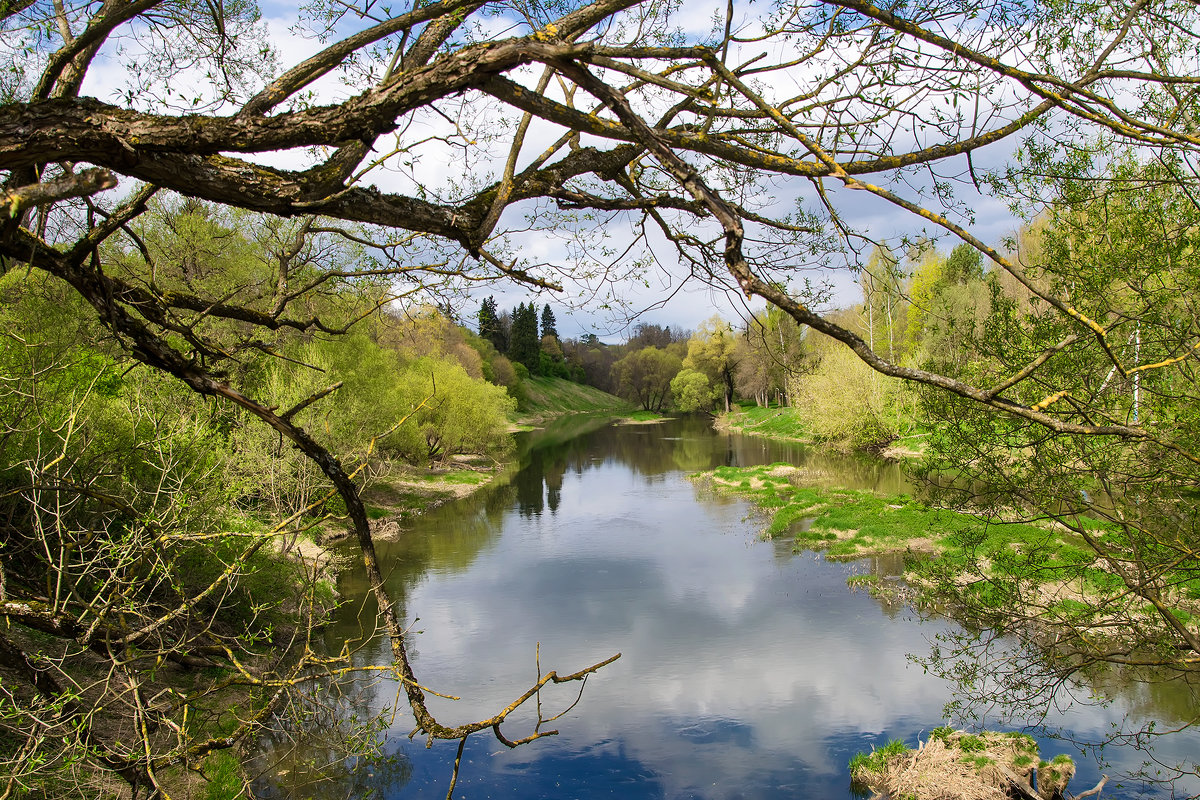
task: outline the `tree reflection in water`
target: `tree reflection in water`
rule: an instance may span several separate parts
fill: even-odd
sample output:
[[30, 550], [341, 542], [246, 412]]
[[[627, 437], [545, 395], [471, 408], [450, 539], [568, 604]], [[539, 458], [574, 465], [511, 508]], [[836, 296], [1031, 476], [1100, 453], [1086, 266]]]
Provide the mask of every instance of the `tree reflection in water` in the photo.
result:
[[389, 720], [379, 718], [371, 707], [370, 698], [377, 688], [360, 678], [348, 677], [339, 681], [325, 682], [276, 717], [276, 722], [260, 740], [256, 752], [247, 765], [248, 774], [256, 777], [251, 785], [255, 797], [273, 800], [335, 800], [395, 797], [410, 779], [414, 770], [399, 741], [383, 734]]

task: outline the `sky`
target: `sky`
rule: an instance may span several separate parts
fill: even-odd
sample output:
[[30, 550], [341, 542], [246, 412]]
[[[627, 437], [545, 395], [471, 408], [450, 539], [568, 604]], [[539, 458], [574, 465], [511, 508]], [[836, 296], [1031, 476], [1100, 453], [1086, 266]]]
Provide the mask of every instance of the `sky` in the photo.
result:
[[[561, 335], [571, 339], [591, 332], [610, 342], [621, 341], [632, 325], [642, 321], [692, 330], [715, 313], [733, 321], [763, 307], [761, 302], [748, 304], [741, 295], [685, 282], [671, 248], [661, 241], [653, 249], [657, 267], [638, 280], [625, 280], [611, 284], [567, 287], [562, 294], [545, 293], [535, 298], [526, 287], [498, 284], [479, 290], [457, 307], [465, 323], [470, 324], [482, 298], [492, 294], [502, 310], [531, 299], [554, 306]], [[864, 192], [852, 192], [831, 183], [827, 189], [847, 221], [876, 239], [898, 243], [903, 236], [914, 237], [927, 229], [927, 222]], [[371, 179], [380, 189], [412, 193], [418, 184], [433, 188], [446, 185], [447, 177], [462, 169], [462, 149], [430, 145], [408, 170], [375, 172]], [[316, 52], [323, 43], [294, 31], [295, 6], [273, 1], [263, 4], [263, 24], [284, 68]], [[1000, 199], [979, 194], [969, 183], [956, 188], [962, 201], [975, 213], [974, 233], [985, 242], [996, 244], [1020, 225]], [[511, 252], [547, 263], [567, 263], [572, 257], [565, 239], [544, 231], [511, 234], [509, 241]], [[105, 101], [115, 101], [127, 78], [124, 57], [110, 51], [89, 74], [84, 92]], [[687, 0], [676, 18], [691, 35], [701, 36], [710, 31], [714, 12], [725, 5], [707, 0]], [[860, 295], [852, 273], [843, 269], [812, 276], [827, 283], [831, 295], [827, 307], [846, 307], [859, 301]], [[472, 148], [471, 172], [481, 175], [502, 165], [508, 143], [502, 138], [486, 150], [483, 145]], [[806, 181], [783, 178], [775, 183], [776, 206], [787, 207], [811, 190]], [[525, 163], [559, 135], [560, 131], [535, 124], [521, 153]], [[973, 163], [978, 171], [1009, 159], [1011, 144], [1003, 143], [976, 152]], [[321, 101], [333, 101], [354, 92], [332, 75], [311, 87]], [[451, 133], [445, 119], [428, 114], [418, 117], [409, 136]], [[631, 239], [630, 223], [622, 219], [608, 226], [608, 245], [620, 252]], [[289, 168], [304, 166], [304, 153], [265, 155], [261, 161]], [[479, 102], [460, 109], [487, 121], [488, 109]], [[521, 208], [512, 208], [505, 217], [520, 226]], [[956, 243], [945, 239], [939, 248], [946, 252]], [[743, 5], [743, 17], [759, 9]], [[489, 24], [499, 27], [507, 23], [496, 17]], [[533, 82], [532, 72], [523, 81]]]

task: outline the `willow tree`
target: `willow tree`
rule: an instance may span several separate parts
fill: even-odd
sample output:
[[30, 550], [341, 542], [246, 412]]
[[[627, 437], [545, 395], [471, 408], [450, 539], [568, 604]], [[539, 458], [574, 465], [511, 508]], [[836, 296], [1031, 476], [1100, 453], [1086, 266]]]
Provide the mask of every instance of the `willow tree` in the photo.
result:
[[[957, 542], [963, 550], [952, 572], [935, 563], [929, 572], [931, 592], [985, 627], [945, 637], [927, 664], [958, 679], [978, 668], [981, 653], [989, 665], [989, 689], [964, 681], [963, 697], [1018, 716], [1043, 706], [1076, 676], [1120, 666], [1125, 680], [1152, 683], [1194, 678], [1200, 663], [1200, 529], [1196, 501], [1200, 393], [1195, 362], [1200, 338], [1200, 260], [1200, 203], [1173, 178], [1183, 164], [1168, 157], [1147, 165], [1121, 156], [1095, 164], [1062, 165], [1052, 205], [1039, 220], [1039, 248], [1026, 252], [1027, 271], [1047, 291], [1074, 295], [1077, 315], [1107, 323], [1083, 335], [1045, 304], [995, 291], [992, 307], [980, 326], [961, 324], [961, 338], [936, 358], [948, 364], [971, 352], [963, 367], [979, 379], [1008, 382], [1024, 368], [1029, 377], [1006, 391], [1045, 407], [1063, 403], [1087, 422], [1134, 426], [1147, 432], [1141, 436], [1047, 435], [1044, 427], [1019, 418], [980, 413], [979, 407], [943, 393], [923, 392], [922, 404], [931, 424], [931, 441], [923, 469], [934, 475], [954, 469], [957, 481], [936, 481], [940, 495], [991, 519], [1049, 521], [1045, 534], [1016, 546], [990, 536], [985, 525]], [[1157, 781], [1200, 769], [1194, 757], [1189, 764], [1159, 763], [1144, 777]], [[1154, 740], [1153, 727], [1113, 732], [1112, 739]], [[1045, 354], [1036, 370], [1027, 370], [1022, 359], [1033, 353]], [[1013, 642], [1021, 643], [1014, 658], [995, 659], [995, 652], [1013, 653]]]
[[[1184, 165], [1163, 178], [1188, 193], [1196, 180], [1186, 166], [1200, 143], [1195, 121], [1197, 8], [1168, 0], [1128, 0], [1100, 12], [1080, 0], [1041, 4], [917, 2], [882, 8], [864, 0], [790, 0], [767, 7], [722, 6], [711, 30], [696, 31], [670, 4], [647, 0], [509, 4], [462, 0], [390, 5], [315, 2], [295, 13], [292, 29], [312, 34], [311, 55], [282, 64], [252, 1], [214, 5], [178, 0], [121, 0], [73, 5], [46, 0], [16, 0], [0, 6], [6, 67], [0, 82], [0, 170], [4, 175], [0, 251], [6, 266], [53, 276], [71, 288], [133, 359], [257, 417], [315, 461], [344, 502], [362, 549], [419, 731], [454, 739], [494, 726], [498, 718], [446, 726], [430, 716], [405, 654], [405, 636], [375, 570], [369, 527], [352, 473], [310, 432], [268, 399], [246, 395], [224, 369], [237, 350], [206, 335], [210, 325], [231, 320], [249, 343], [280, 329], [337, 333], [350, 323], [307, 313], [303, 300], [321, 284], [285, 283], [276, 303], [161, 288], [151, 268], [131, 278], [107, 270], [104, 242], [114, 237], [138, 248], [129, 226], [160, 190], [305, 222], [364, 243], [379, 259], [370, 274], [389, 277], [397, 297], [500, 279], [543, 289], [573, 287], [620, 299], [626, 277], [661, 286], [656, 264], [680, 264], [673, 277], [763, 298], [817, 333], [835, 338], [873, 369], [969, 402], [979, 413], [1068, 441], [1092, 441], [1194, 469], [1200, 455], [1181, 431], [1141, 404], [1137, 415], [1074, 387], [1064, 366], [1086, 351], [1128, 383], [1152, 373], [1188, 382], [1196, 351], [1195, 333], [1162, 338], [1161, 353], [1127, 346], [1129, 309], [1096, 300], [1110, 285], [1042, 279], [973, 232], [972, 194], [956, 196], [960, 185], [1005, 194], [1006, 165], [990, 175], [975, 162], [980, 150], [1086, 156], [1092, 141]], [[1037, 302], [1062, 335], [1013, 348], [1004, 374], [901, 363], [822, 311], [825, 269], [853, 268], [875, 242], [855, 222], [866, 197], [969, 245]], [[1174, 664], [1189, 669], [1200, 655], [1195, 639], [1172, 627]], [[51, 699], [58, 696], [18, 649], [4, 660]], [[564, 258], [539, 262], [533, 236], [565, 238]], [[11, 586], [3, 611], [14, 625], [31, 624]], [[116, 93], [99, 73], [105, 57], [124, 67]], [[1059, 165], [1031, 157], [1014, 169], [1053, 175]], [[1152, 593], [1130, 575], [1129, 591]]]

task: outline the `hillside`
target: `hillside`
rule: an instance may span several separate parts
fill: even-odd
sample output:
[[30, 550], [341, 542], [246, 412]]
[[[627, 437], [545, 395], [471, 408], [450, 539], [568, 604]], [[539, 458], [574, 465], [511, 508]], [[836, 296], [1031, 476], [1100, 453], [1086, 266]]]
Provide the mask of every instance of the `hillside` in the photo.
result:
[[521, 403], [521, 416], [535, 416], [558, 413], [611, 411], [624, 412], [632, 410], [632, 406], [625, 400], [592, 387], [553, 377], [531, 377], [525, 381], [526, 397]]

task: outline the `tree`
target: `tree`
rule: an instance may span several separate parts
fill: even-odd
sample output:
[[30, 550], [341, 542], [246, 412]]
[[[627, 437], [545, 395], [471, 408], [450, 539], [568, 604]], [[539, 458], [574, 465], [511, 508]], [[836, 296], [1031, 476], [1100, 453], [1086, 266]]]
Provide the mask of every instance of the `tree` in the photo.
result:
[[670, 345], [682, 342], [686, 342], [690, 335], [679, 329], [647, 322], [639, 322], [634, 326], [631, 337], [627, 340], [626, 344], [631, 350], [652, 346], [666, 350]]
[[918, 350], [925, 334], [926, 321], [934, 314], [934, 308], [938, 294], [947, 283], [944, 260], [934, 247], [929, 242], [923, 242], [913, 248], [909, 258], [912, 267], [912, 277], [909, 283], [905, 325], [906, 351], [910, 357], [919, 357]]
[[[955, 469], [960, 479], [940, 489], [949, 502], [966, 503], [988, 517], [1021, 515], [1072, 533], [1076, 546], [1061, 547], [1050, 537], [1015, 547], [988, 539], [985, 529], [965, 544], [966, 560], [956, 578], [932, 568], [936, 595], [988, 625], [987, 633], [944, 641], [929, 665], [962, 676], [979, 657], [1003, 646], [992, 637], [1010, 636], [1023, 643], [1022, 658], [993, 665], [994, 690], [982, 698], [979, 687], [963, 686], [967, 697], [1016, 710], [1044, 700], [1069, 676], [1107, 664], [1151, 666], [1164, 671], [1146, 673], [1142, 680], [1168, 680], [1196, 671], [1195, 588], [1200, 577], [1200, 537], [1195, 510], [1197, 397], [1194, 360], [1200, 330], [1192, 301], [1200, 287], [1195, 258], [1200, 212], [1194, 197], [1173, 179], [1178, 162], [1143, 163], [1119, 157], [1104, 165], [1062, 168], [1054, 203], [1039, 223], [1040, 247], [1026, 251], [1027, 264], [1045, 294], [1072, 294], [1075, 314], [1106, 322], [1084, 336], [1053, 309], [996, 291], [985, 325], [960, 345], [976, 354], [964, 367], [982, 380], [1013, 383], [1029, 353], [1044, 354], [1038, 370], [1013, 391], [1035, 405], [1068, 404], [1083, 418], [1141, 427], [1155, 433], [1139, 439], [1089, 436], [1083, 431], [1051, 432], [1022, 420], [983, 414], [975, 407], [939, 393], [923, 392], [923, 406], [934, 422], [926, 470]], [[1041, 647], [1039, 631], [1052, 624], [1055, 648]], [[1061, 589], [1046, 593], [1047, 580]], [[1021, 188], [1042, 190], [1040, 181]]]
[[496, 304], [493, 297], [489, 296], [482, 301], [478, 317], [479, 322], [478, 331], [479, 335], [490, 342], [498, 352], [507, 352], [507, 345], [498, 314]]
[[638, 403], [647, 411], [662, 411], [671, 395], [672, 379], [680, 372], [681, 362], [678, 357], [655, 347], [647, 347], [628, 354], [613, 365], [613, 374], [619, 395]]
[[966, 243], [961, 243], [955, 246], [946, 260], [944, 268], [945, 281], [951, 285], [966, 285], [983, 279], [982, 255], [977, 250]]
[[559, 335], [556, 326], [555, 316], [548, 302], [543, 308], [541, 315], [541, 338], [550, 337], [557, 339]]
[[735, 388], [744, 397], [754, 397], [759, 406], [765, 406], [773, 395], [783, 404], [789, 403], [789, 385], [801, 370], [803, 359], [803, 328], [792, 319], [774, 307], [770, 307], [749, 319], [744, 332], [738, 337], [735, 354]]
[[522, 364], [533, 374], [540, 374], [540, 344], [538, 336], [538, 324], [536, 306], [532, 303], [527, 305], [522, 302], [514, 310], [512, 316], [513, 320], [509, 347], [507, 355], [514, 362]]
[[[0, 600], [7, 621], [0, 639], [0, 755], [8, 788], [51, 793], [112, 786], [105, 770], [152, 794], [177, 779], [172, 766], [185, 759], [203, 767], [207, 757], [254, 736], [313, 683], [354, 668], [350, 659], [295, 645], [308, 640], [332, 599], [316, 568], [286, 554], [306, 531], [337, 521], [339, 501], [318, 461], [290, 446], [278, 429], [259, 425], [252, 401], [231, 408], [209, 403], [163, 372], [137, 367], [73, 289], [51, 276], [14, 270], [0, 276], [0, 365], [6, 378], [0, 390], [0, 542]], [[405, 365], [395, 339], [402, 322], [386, 314], [371, 327], [340, 336], [284, 334], [268, 345], [229, 320], [193, 323], [187, 333], [240, 356], [230, 378], [245, 392], [273, 397], [284, 429], [311, 424], [363, 482], [379, 464], [373, 452], [427, 459], [461, 451], [502, 453], [512, 404], [503, 390], [471, 377], [460, 364], [431, 354], [452, 352], [446, 318], [413, 312], [404, 339], [421, 338], [422, 359]], [[143, 247], [134, 253], [106, 253], [110, 270], [129, 280], [150, 280], [165, 294], [185, 283], [197, 292], [217, 288], [272, 305], [296, 282], [338, 289], [308, 301], [328, 317], [374, 307], [371, 280], [338, 286], [336, 248], [325, 252], [319, 277], [300, 267], [310, 243], [290, 241], [287, 258], [260, 245], [274, 238], [258, 227], [279, 221], [239, 218], [240, 228], [227, 227], [222, 212], [191, 203], [162, 204], [131, 229]]]
[[[238, 354], [270, 351], [273, 336], [344, 333], [369, 309], [402, 297], [440, 298], [468, 284], [501, 277], [546, 290], [575, 279], [592, 289], [619, 275], [595, 271], [619, 258], [636, 272], [662, 262], [651, 243], [669, 242], [671, 258], [698, 281], [768, 301], [811, 330], [840, 342], [870, 368], [966, 402], [985, 419], [1054, 438], [1159, 455], [1181, 476], [1198, 455], [1178, 411], [1148, 413], [1143, 396], [1150, 375], [1187, 384], [1195, 338], [1148, 304], [1127, 308], [1124, 281], [1149, 298], [1130, 266], [1074, 267], [1072, 279], [1009, 256], [972, 233], [971, 203], [955, 187], [976, 186], [1038, 212], [1048, 192], [1014, 192], [1006, 179], [1080, 174], [1095, 153], [1130, 147], [1138, 160], [1169, 165], [1154, 179], [1096, 169], [1100, 198], [1170, 186], [1181, 190], [1167, 205], [1182, 207], [1197, 181], [1183, 166], [1199, 146], [1191, 91], [1196, 7], [1160, 2], [1120, 2], [1101, 15], [1084, 2], [874, 5], [860, 0], [796, 2], [762, 13], [732, 4], [713, 35], [693, 36], [672, 26], [673, 4], [617, 0], [518, 9], [460, 0], [360, 11], [350, 5], [305, 6], [292, 21], [321, 40], [316, 54], [278, 69], [253, 4], [63, 3], [17, 0], [0, 8], [0, 44], [13, 68], [0, 77], [0, 259], [60, 282], [125, 357], [260, 421], [313, 461], [347, 508], [420, 732], [455, 739], [494, 727], [495, 720], [446, 727], [430, 715], [409, 665], [402, 629], [380, 579], [355, 473], [285, 406], [250, 392], [237, 368]], [[1020, 286], [1038, 312], [1031, 320], [1001, 316], [992, 331], [1007, 370], [902, 362], [826, 312], [820, 281], [803, 280], [808, 267], [854, 263], [871, 240], [853, 216], [867, 194], [973, 247], [989, 260], [988, 273]], [[134, 224], [162, 190], [289, 220], [273, 289], [244, 294], [160, 281], [154, 256]], [[312, 242], [342, 238], [370, 254], [351, 265], [292, 270]], [[103, 99], [85, 96], [96, 59], [119, 50], [132, 62], [120, 91]], [[4, 662], [51, 705], [65, 700], [16, 643]], [[570, 238], [574, 264], [542, 265], [524, 238], [546, 232]], [[152, 785], [141, 756], [107, 753], [98, 741], [91, 761], [143, 785]], [[355, 308], [331, 308], [318, 301], [336, 282], [376, 284]], [[976, 150], [1007, 145], [1024, 157], [989, 174], [972, 160]], [[1188, 669], [1199, 649], [1179, 631], [1171, 665]], [[435, 186], [414, 164], [461, 164]], [[34, 623], [10, 597], [3, 615], [15, 627]], [[796, 188], [797, 203], [770, 204], [781, 182]], [[635, 231], [627, 249], [603, 240], [614, 230]], [[492, 166], [487, 148], [499, 143], [508, 153]], [[132, 273], [113, 268], [125, 258], [141, 267]]]
[[670, 382], [671, 393], [679, 410], [686, 412], [710, 411], [719, 396], [719, 392], [715, 392], [706, 375], [693, 369], [682, 368]]
[[[472, 379], [459, 365], [431, 358], [421, 358], [408, 365], [401, 382], [409, 394], [408, 407], [415, 409], [411, 424], [402, 427], [384, 443], [413, 458], [424, 458], [433, 461], [464, 453], [483, 453], [497, 456], [502, 454], [509, 443], [504, 434], [509, 424], [509, 415], [516, 409], [516, 401], [505, 392], [504, 388]], [[422, 403], [424, 398], [434, 398], [431, 402]]]
[[825, 346], [812, 356], [813, 366], [802, 375], [795, 376], [792, 381], [792, 395], [795, 406], [804, 409], [807, 423], [815, 438], [831, 445], [848, 449], [877, 448], [890, 442], [903, 432], [903, 420], [910, 416], [911, 394], [902, 382], [881, 376], [843, 348]]
[[683, 365], [689, 369], [702, 372], [708, 377], [710, 385], [722, 392], [725, 411], [729, 411], [733, 399], [737, 341], [733, 334], [731, 325], [716, 315], [700, 325], [688, 342], [687, 356], [683, 361]]
[[395, 350], [407, 361], [428, 357], [458, 363], [471, 378], [484, 378], [483, 358], [476, 348], [468, 341], [469, 332], [456, 324], [441, 311], [427, 306], [407, 308], [402, 313], [390, 310], [379, 315], [373, 320], [372, 330], [375, 340], [381, 345]]
[[612, 371], [612, 366], [619, 358], [618, 348], [608, 346], [602, 342], [593, 334], [587, 334], [579, 340], [564, 340], [562, 344], [565, 355], [572, 364], [578, 364], [582, 373], [582, 382], [610, 393], [615, 393], [614, 377]]
[[859, 282], [862, 289], [868, 344], [871, 349], [887, 354], [887, 358], [895, 358], [897, 354], [897, 341], [904, 341], [904, 326], [899, 324], [904, 317], [906, 302], [904, 298], [904, 278], [899, 261], [888, 247], [877, 244], [859, 276]]

